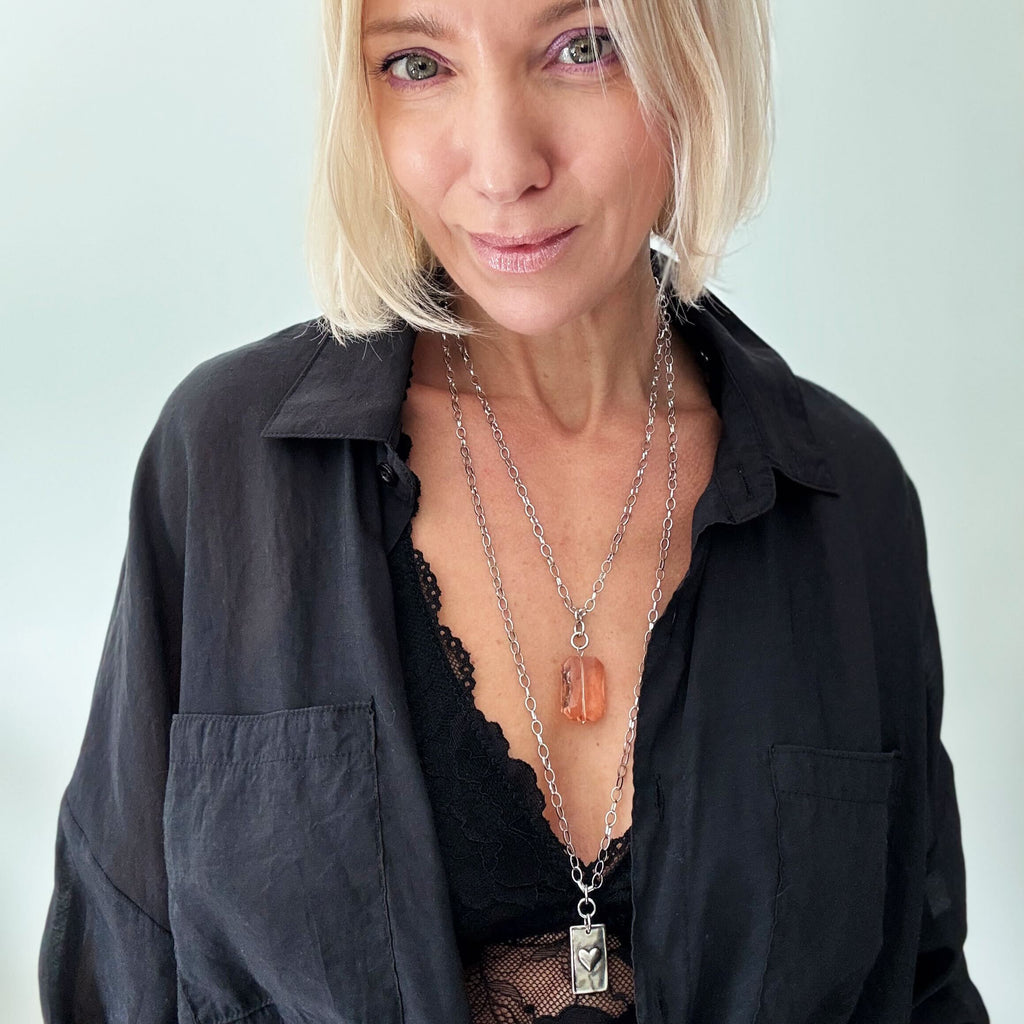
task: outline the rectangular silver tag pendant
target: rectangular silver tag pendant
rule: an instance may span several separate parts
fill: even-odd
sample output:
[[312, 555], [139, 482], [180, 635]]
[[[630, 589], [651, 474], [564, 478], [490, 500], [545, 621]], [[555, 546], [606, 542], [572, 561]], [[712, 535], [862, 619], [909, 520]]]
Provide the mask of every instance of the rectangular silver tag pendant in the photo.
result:
[[570, 926], [570, 968], [572, 984], [572, 991], [574, 995], [607, 991], [608, 985], [607, 956], [605, 930], [605, 926], [600, 924], [591, 924], [589, 934], [585, 925]]

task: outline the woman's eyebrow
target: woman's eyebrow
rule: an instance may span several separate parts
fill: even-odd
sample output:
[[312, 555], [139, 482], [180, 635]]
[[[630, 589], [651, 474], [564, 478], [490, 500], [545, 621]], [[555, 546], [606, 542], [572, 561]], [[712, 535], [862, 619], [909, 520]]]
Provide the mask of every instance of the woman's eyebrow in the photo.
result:
[[[378, 35], [409, 33], [421, 34], [433, 39], [443, 41], [450, 41], [456, 33], [451, 26], [433, 15], [421, 12], [416, 12], [402, 17], [379, 19], [366, 23], [363, 29], [363, 38]], [[544, 27], [556, 22], [573, 13], [591, 8], [595, 4], [590, 0], [557, 0], [557, 2], [544, 9], [536, 20], [537, 27]]]
[[406, 33], [422, 34], [430, 38], [443, 41], [450, 40], [455, 34], [451, 26], [428, 14], [417, 12], [410, 15], [394, 18], [378, 19], [367, 23], [363, 29], [363, 38], [371, 36]]
[[556, 22], [569, 15], [577, 12], [589, 9], [596, 4], [590, 0], [558, 0], [543, 11], [538, 17], [536, 23], [538, 27], [544, 27]]

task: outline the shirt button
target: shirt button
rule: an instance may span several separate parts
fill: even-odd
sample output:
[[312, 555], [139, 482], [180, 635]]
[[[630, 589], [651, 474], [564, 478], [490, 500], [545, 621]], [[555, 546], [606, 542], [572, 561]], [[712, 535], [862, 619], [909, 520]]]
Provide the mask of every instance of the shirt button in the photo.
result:
[[394, 469], [386, 462], [381, 462], [377, 467], [380, 480], [387, 486], [393, 486], [397, 483], [398, 477]]

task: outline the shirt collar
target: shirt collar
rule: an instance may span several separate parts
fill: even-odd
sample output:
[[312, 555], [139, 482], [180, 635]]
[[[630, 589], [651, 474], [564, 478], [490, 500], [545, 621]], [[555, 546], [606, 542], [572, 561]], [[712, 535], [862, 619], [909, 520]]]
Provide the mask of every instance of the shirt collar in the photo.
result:
[[415, 332], [410, 326], [339, 344], [318, 319], [304, 325], [304, 332], [317, 332], [321, 336], [316, 350], [263, 429], [262, 436], [268, 438], [338, 439], [360, 439], [395, 443], [399, 432], [400, 412], [410, 373]]
[[[810, 426], [800, 383], [784, 361], [716, 297], [707, 292], [698, 307], [670, 301], [670, 313], [706, 368], [723, 429], [714, 471], [715, 496], [708, 498], [719, 506], [707, 513], [730, 522], [741, 522], [772, 506], [775, 499], [775, 472], [805, 487], [831, 493], [837, 491], [827, 459]], [[316, 350], [262, 431], [265, 438], [361, 439], [397, 445], [400, 433], [400, 413], [410, 373], [415, 332], [409, 325], [340, 346], [318, 321], [310, 321], [303, 330], [321, 334]]]
[[743, 522], [769, 509], [775, 502], [777, 473], [805, 487], [831, 494], [837, 493], [836, 481], [824, 450], [814, 434], [804, 401], [804, 384], [795, 376], [783, 359], [714, 295], [705, 292], [699, 308], [671, 304], [683, 337], [689, 340], [710, 370], [712, 394], [723, 426], [710, 489], [705, 493], [706, 508], [697, 510], [694, 535], [711, 521]]

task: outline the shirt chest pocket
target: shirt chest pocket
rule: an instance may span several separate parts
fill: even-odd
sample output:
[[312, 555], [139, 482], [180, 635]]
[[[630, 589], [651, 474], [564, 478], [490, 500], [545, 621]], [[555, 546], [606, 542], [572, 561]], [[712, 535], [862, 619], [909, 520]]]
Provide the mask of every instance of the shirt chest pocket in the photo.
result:
[[898, 763], [898, 753], [862, 753], [776, 745], [771, 750], [772, 778], [776, 801], [779, 875], [770, 948], [757, 1024], [830, 1024], [847, 1020], [855, 1008], [863, 982], [881, 949], [888, 845], [889, 804]]
[[170, 908], [181, 994], [197, 1024], [216, 1024], [244, 1019], [262, 1024], [291, 1019], [397, 1021], [400, 1017], [384, 890], [372, 705], [363, 703], [243, 716], [190, 714], [176, 716], [171, 727], [171, 757], [164, 816]]

